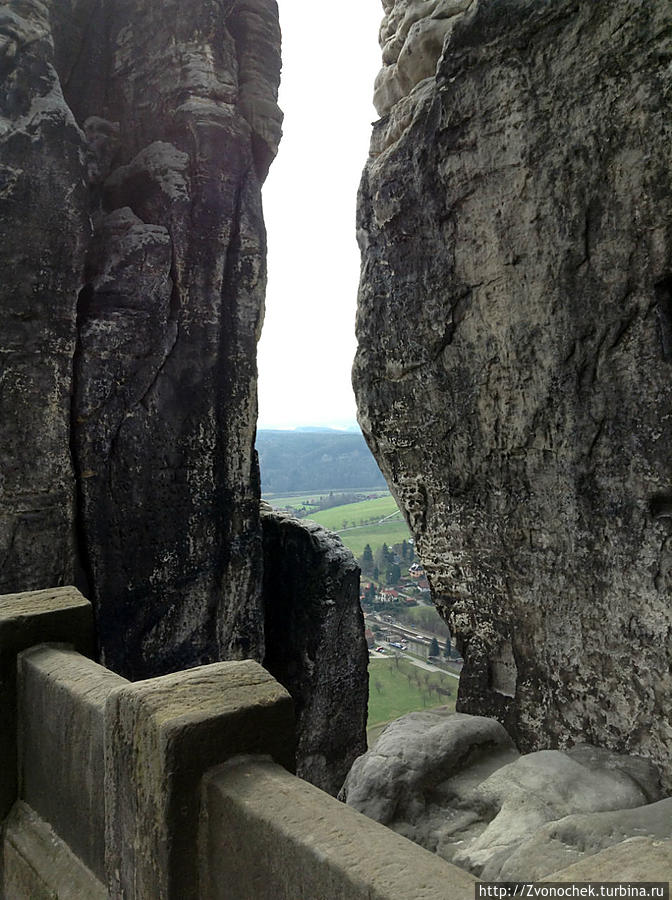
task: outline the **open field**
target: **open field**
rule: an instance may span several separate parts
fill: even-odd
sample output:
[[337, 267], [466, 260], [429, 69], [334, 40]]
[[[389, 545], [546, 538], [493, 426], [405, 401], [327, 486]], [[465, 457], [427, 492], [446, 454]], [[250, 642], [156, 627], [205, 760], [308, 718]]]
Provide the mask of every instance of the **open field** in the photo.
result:
[[306, 491], [283, 494], [264, 493], [261, 497], [274, 507], [283, 508], [289, 507], [298, 508], [304, 505], [309, 506], [311, 505], [310, 501], [314, 501], [322, 497], [328, 497], [330, 493], [337, 494], [356, 494], [390, 496], [389, 491], [379, 488], [362, 487], [364, 488], [342, 489], [327, 489], [316, 491]]
[[394, 520], [387, 522], [380, 526], [374, 525], [359, 527], [339, 532], [339, 536], [342, 541], [353, 553], [356, 558], [362, 555], [366, 543], [370, 545], [374, 553], [385, 542], [389, 547], [404, 540], [408, 541], [411, 536], [404, 520]]
[[[424, 671], [404, 660], [399, 660], [398, 667], [394, 659], [374, 659], [369, 662], [369, 701], [367, 731], [370, 745], [385, 724], [411, 711], [442, 706], [454, 711], [457, 688], [457, 680], [441, 673]], [[449, 696], [439, 694], [434, 690], [429, 690], [428, 685], [434, 685], [451, 692]]]
[[322, 510], [311, 515], [310, 518], [327, 528], [334, 531], [339, 531], [354, 526], [358, 526], [373, 519], [381, 519], [396, 514], [396, 519], [401, 520], [401, 514], [393, 497], [389, 494], [374, 500], [367, 500]]
[[[370, 544], [374, 552], [385, 543], [389, 546], [410, 539], [411, 535], [389, 491], [363, 488], [351, 491], [352, 493], [379, 494], [378, 498], [317, 511], [310, 501], [323, 496], [329, 496], [330, 491], [291, 493], [283, 495], [264, 494], [264, 499], [273, 506], [279, 508], [305, 509], [307, 513], [306, 517], [339, 534], [344, 544], [358, 557], [362, 554], [366, 543]], [[381, 524], [359, 525], [360, 520], [367, 521], [372, 519], [387, 519]]]

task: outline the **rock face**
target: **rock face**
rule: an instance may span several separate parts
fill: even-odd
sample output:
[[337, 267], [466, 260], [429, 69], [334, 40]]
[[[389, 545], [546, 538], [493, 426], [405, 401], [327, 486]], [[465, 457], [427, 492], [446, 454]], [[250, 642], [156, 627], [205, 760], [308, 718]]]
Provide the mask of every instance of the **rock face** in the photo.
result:
[[661, 801], [658, 771], [648, 761], [582, 745], [568, 751], [547, 750], [519, 756], [504, 728], [495, 720], [461, 714], [412, 713], [389, 725], [372, 749], [354, 763], [340, 796], [351, 806], [485, 880], [539, 880], [602, 851], [637, 837], [659, 842], [671, 838], [672, 797]]
[[358, 232], [363, 259], [357, 330], [359, 345], [353, 376], [363, 430], [409, 521], [439, 609], [454, 629], [465, 661], [457, 709], [500, 718], [522, 749], [560, 746], [583, 740], [659, 761], [671, 786], [672, 728], [666, 711], [672, 702], [672, 232], [670, 221], [672, 8], [665, 4], [512, 0], [386, 2], [383, 27], [384, 67], [375, 87], [379, 113], [359, 197]]
[[83, 168], [84, 138], [64, 98], [54, 64], [48, 9], [38, 1], [0, 7], [0, 230], [0, 262], [3, 274], [0, 310], [0, 421], [0, 593], [70, 583], [75, 570], [75, 495], [70, 446], [70, 415], [77, 293], [80, 288], [89, 233], [88, 200]]
[[363, 614], [359, 602], [359, 569], [351, 553], [337, 537], [316, 524], [279, 513], [264, 504], [262, 510], [264, 544], [265, 666], [290, 693], [294, 701], [298, 730], [297, 775], [336, 796], [355, 758], [366, 751], [366, 719], [368, 688], [368, 653], [364, 632]]
[[254, 442], [256, 419], [256, 343], [263, 315], [266, 246], [259, 190], [279, 141], [281, 116], [276, 106], [280, 42], [275, 1], [109, 0], [17, 0], [0, 11], [3, 81], [1, 116], [3, 261], [1, 437], [0, 590], [9, 591], [78, 581], [95, 603], [102, 661], [130, 678], [143, 677], [223, 657], [263, 657], [262, 548]]

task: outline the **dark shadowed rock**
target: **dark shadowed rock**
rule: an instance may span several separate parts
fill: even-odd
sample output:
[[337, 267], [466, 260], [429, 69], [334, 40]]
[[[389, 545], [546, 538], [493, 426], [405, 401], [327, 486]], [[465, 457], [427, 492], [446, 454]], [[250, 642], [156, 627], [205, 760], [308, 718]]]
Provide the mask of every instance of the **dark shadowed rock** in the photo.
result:
[[363, 256], [354, 380], [362, 428], [409, 521], [438, 606], [453, 628], [465, 660], [457, 708], [500, 718], [523, 750], [585, 741], [651, 758], [663, 766], [667, 786], [672, 785], [670, 707], [672, 700], [672, 279], [670, 83], [672, 8], [666, 4], [522, 0], [425, 3], [387, 0], [382, 36], [385, 66], [376, 86], [379, 112], [359, 199], [359, 238]]
[[262, 558], [254, 436], [256, 421], [256, 344], [262, 321], [265, 284], [265, 236], [259, 191], [280, 138], [281, 115], [276, 104], [280, 64], [277, 7], [273, 0], [178, 2], [174, 0], [45, 2], [18, 0], [0, 14], [3, 42], [2, 147], [3, 302], [2, 441], [1, 587], [7, 591], [79, 581], [94, 602], [102, 660], [130, 677], [143, 677], [223, 657], [263, 657]]
[[77, 295], [82, 282], [85, 252], [91, 233], [84, 165], [85, 139], [65, 101], [54, 65], [48, 10], [38, 0], [0, 7], [0, 266], [2, 270], [0, 324], [0, 593], [72, 583], [76, 569], [75, 488], [70, 445], [70, 418]]
[[266, 655], [263, 664], [290, 693], [295, 703], [298, 736], [297, 757], [297, 774], [333, 795], [339, 791], [353, 761], [366, 750], [366, 732], [368, 681], [368, 653], [364, 632], [363, 616], [359, 602], [359, 569], [351, 553], [336, 536], [314, 523], [277, 512], [262, 503], [262, 518], [264, 541], [264, 596]]
[[[148, 675], [222, 657], [262, 657], [261, 543], [253, 446], [256, 415], [256, 343], [262, 319], [265, 282], [265, 238], [259, 189], [278, 142], [280, 117], [275, 102], [279, 65], [275, 3], [265, 2], [220, 5], [153, 2], [113, 4], [109, 36], [109, 81], [105, 97], [105, 118], [119, 123], [114, 167], [102, 182], [97, 234], [88, 259], [87, 283], [80, 297], [75, 406], [75, 443], [88, 562], [97, 606], [101, 644], [106, 664], [134, 675]], [[125, 628], [118, 628], [121, 605]]]
[[266, 273], [266, 244], [260, 189], [280, 140], [281, 114], [276, 104], [280, 67], [280, 38], [276, 0], [16, 0], [0, 8], [0, 181], [3, 279], [0, 309], [0, 590], [9, 592], [76, 582], [93, 601], [101, 660], [133, 681], [221, 659], [266, 657], [294, 696], [299, 718], [299, 763], [307, 777], [335, 792], [354, 757], [365, 748], [366, 650], [358, 601], [358, 569], [345, 549], [321, 530], [279, 527], [277, 540], [269, 538], [268, 623], [264, 623], [262, 530], [259, 512], [259, 477], [254, 445], [256, 422], [256, 344], [262, 324]]

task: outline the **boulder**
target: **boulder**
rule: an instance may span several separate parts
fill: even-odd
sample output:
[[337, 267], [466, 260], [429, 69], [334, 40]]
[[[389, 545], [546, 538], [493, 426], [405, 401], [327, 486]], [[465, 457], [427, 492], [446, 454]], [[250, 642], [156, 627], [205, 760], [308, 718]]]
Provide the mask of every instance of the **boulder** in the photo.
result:
[[568, 751], [545, 750], [520, 756], [502, 725], [491, 719], [430, 711], [410, 714], [389, 725], [371, 750], [354, 762], [340, 797], [356, 809], [484, 880], [538, 880], [601, 850], [630, 838], [645, 836], [658, 841], [672, 837], [671, 799], [661, 800], [659, 772], [647, 761], [584, 746]]

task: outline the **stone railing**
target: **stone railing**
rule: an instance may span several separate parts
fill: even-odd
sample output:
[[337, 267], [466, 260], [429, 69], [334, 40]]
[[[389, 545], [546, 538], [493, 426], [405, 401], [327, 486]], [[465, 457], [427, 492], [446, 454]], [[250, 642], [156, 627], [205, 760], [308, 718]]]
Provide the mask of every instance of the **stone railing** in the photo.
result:
[[7, 900], [86, 898], [90, 900], [265, 900], [390, 898], [407, 897], [416, 900], [473, 897], [473, 878], [294, 776], [294, 715], [290, 696], [261, 666], [251, 661], [217, 663], [133, 684], [87, 658], [94, 644], [91, 606], [72, 587], [0, 597], [0, 706], [3, 722], [0, 740], [1, 895]]

